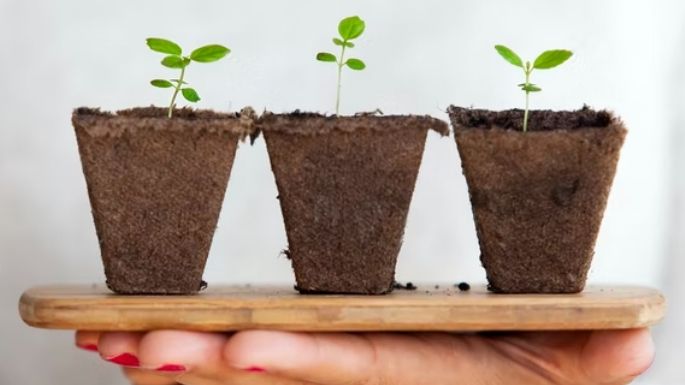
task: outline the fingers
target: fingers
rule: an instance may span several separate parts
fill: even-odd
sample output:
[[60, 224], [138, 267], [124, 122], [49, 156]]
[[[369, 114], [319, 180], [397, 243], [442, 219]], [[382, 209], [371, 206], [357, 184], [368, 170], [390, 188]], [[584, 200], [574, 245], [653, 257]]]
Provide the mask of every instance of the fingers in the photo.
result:
[[[124, 367], [124, 373], [130, 382], [134, 385], [175, 385], [177, 384], [175, 380], [165, 375], [137, 369], [128, 368]], [[77, 331], [75, 335], [75, 340], [76, 346], [82, 349], [90, 351], [98, 351], [98, 343], [101, 332], [81, 331]], [[138, 350], [136, 349], [128, 349], [131, 350]]]
[[221, 333], [209, 333], [178, 331], [154, 331], [146, 333], [103, 333], [99, 338], [99, 350], [103, 358], [125, 367], [125, 372], [131, 382], [136, 385], [170, 385], [178, 383], [188, 385], [217, 385], [229, 383], [239, 383], [245, 385], [310, 385], [301, 381], [281, 378], [265, 373], [257, 368], [238, 369], [225, 364], [223, 354], [229, 336]]
[[140, 342], [139, 350], [142, 367], [165, 372], [184, 372], [196, 368], [209, 368], [221, 366], [222, 350], [227, 340], [227, 336], [219, 333], [209, 333], [182, 331], [153, 331], [146, 334]]
[[630, 383], [638, 376], [646, 371], [652, 364], [655, 354], [655, 347], [650, 332], [645, 329], [622, 331], [604, 331], [592, 333], [581, 353], [581, 365], [591, 383], [612, 384], [620, 385]]
[[89, 351], [98, 351], [98, 343], [100, 332], [81, 331], [77, 331], [75, 335], [75, 343], [78, 348]]
[[238, 383], [242, 385], [302, 385], [302, 382], [275, 377], [256, 368], [237, 369], [225, 364], [223, 360], [223, 352], [229, 338], [226, 334], [176, 331], [158, 331], [147, 333], [140, 342], [139, 350], [142, 366], [177, 374], [176, 381], [186, 385], [223, 385], [227, 383]]
[[330, 378], [338, 378], [345, 383], [357, 383], [350, 376], [363, 376], [375, 362], [374, 349], [364, 337], [347, 334], [332, 334], [328, 335], [318, 334], [292, 333], [271, 331], [247, 331], [236, 333], [225, 347], [224, 358], [231, 367], [254, 372], [265, 372], [305, 381], [318, 382], [329, 385], [335, 384], [326, 381]]
[[139, 353], [139, 343], [143, 335], [142, 333], [120, 332], [107, 332], [101, 334], [99, 340], [98, 349], [101, 357], [110, 362], [126, 367], [136, 368], [140, 366]]
[[127, 367], [147, 369], [167, 373], [180, 373], [188, 370], [194, 366], [220, 366], [222, 348], [227, 338], [224, 334], [177, 331], [153, 331], [144, 334], [140, 333], [104, 333], [100, 336], [99, 349], [101, 356], [108, 361]]
[[[225, 362], [234, 367], [246, 369], [250, 368], [298, 380], [329, 385], [363, 383], [415, 384], [420, 383], [448, 383], [445, 374], [453, 373], [462, 367], [460, 356], [465, 349], [454, 350], [453, 346], [460, 342], [445, 335], [386, 334], [304, 333], [295, 333], [264, 331], [248, 331], [235, 334], [226, 347], [224, 354]], [[449, 383], [455, 383], [453, 378], [449, 378]]]

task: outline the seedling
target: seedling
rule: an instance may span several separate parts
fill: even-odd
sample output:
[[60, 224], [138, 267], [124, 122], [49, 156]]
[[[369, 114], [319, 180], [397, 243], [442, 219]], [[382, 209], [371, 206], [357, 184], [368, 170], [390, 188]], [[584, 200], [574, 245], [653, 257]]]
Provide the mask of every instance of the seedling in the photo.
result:
[[188, 83], [184, 81], [187, 68], [191, 62], [208, 63], [218, 61], [230, 53], [230, 49], [220, 45], [207, 45], [194, 50], [189, 56], [184, 56], [182, 49], [179, 45], [169, 40], [158, 38], [149, 38], [146, 40], [149, 48], [153, 51], [166, 54], [161, 63], [163, 66], [174, 69], [179, 69], [180, 73], [179, 77], [174, 79], [155, 79], [150, 82], [152, 86], [160, 88], [173, 88], [174, 90], [168, 109], [168, 118], [172, 118], [174, 108], [176, 107], [176, 101], [179, 91], [188, 102], [196, 103], [201, 99], [195, 89], [187, 87]]
[[534, 69], [547, 70], [559, 66], [569, 59], [574, 54], [568, 50], [549, 50], [544, 52], [537, 57], [532, 65], [529, 60], [524, 63], [521, 58], [512, 50], [502, 45], [496, 45], [495, 48], [500, 55], [507, 61], [513, 65], [523, 69], [525, 76], [525, 82], [517, 85], [524, 91], [526, 96], [523, 127], [523, 131], [526, 132], [528, 127], [529, 107], [529, 97], [530, 93], [543, 91], [540, 87], [530, 82], [530, 75]]
[[345, 61], [345, 53], [347, 48], [353, 48], [356, 46], [351, 41], [361, 36], [365, 29], [365, 22], [357, 16], [352, 16], [344, 19], [339, 23], [338, 30], [340, 37], [333, 38], [333, 43], [337, 46], [342, 47], [339, 58], [332, 53], [324, 52], [317, 53], [316, 59], [323, 62], [335, 62], [338, 68], [337, 83], [336, 106], [336, 115], [339, 115], [340, 99], [341, 83], [342, 69], [346, 66], [353, 70], [360, 71], [365, 69], [366, 65], [362, 60], [355, 58], [350, 58]]

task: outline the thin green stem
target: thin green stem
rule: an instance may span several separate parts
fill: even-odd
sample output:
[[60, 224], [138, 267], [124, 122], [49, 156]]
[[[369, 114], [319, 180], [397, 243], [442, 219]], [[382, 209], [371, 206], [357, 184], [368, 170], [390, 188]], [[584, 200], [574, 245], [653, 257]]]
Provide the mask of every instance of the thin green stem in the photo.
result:
[[340, 105], [341, 83], [342, 70], [344, 66], [345, 61], [344, 60], [345, 48], [346, 48], [345, 44], [348, 40], [345, 40], [342, 46], [340, 57], [338, 64], [337, 89], [336, 100], [336, 116], [340, 115], [339, 114]]
[[173, 110], [175, 105], [177, 96], [180, 91], [184, 81], [185, 72], [186, 66], [184, 65], [181, 70], [181, 73], [179, 78], [168, 109], [168, 118], [171, 119], [173, 114]]
[[[524, 117], [523, 128], [523, 132], [527, 132], [529, 115], [529, 99], [530, 91], [526, 90], [525, 104]], [[525, 82], [525, 86], [528, 87], [530, 86], [530, 75], [532, 71], [529, 64], [527, 64], [527, 67], [525, 71], [526, 78]]]

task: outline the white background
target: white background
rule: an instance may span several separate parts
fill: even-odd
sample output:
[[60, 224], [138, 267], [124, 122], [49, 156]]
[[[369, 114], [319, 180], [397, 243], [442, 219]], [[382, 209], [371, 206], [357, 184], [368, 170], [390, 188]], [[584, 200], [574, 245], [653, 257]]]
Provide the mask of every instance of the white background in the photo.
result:
[[[343, 113], [380, 109], [387, 113], [428, 114], [444, 119], [448, 104], [496, 109], [521, 107], [524, 95], [516, 88], [523, 74], [497, 57], [492, 45], [506, 43], [528, 59], [548, 48], [570, 48], [577, 54], [560, 69], [535, 73], [533, 80], [545, 90], [531, 99], [534, 108], [573, 109], [586, 105], [617, 111], [630, 129], [597, 246], [590, 282], [644, 284], [658, 287], [669, 293], [671, 316], [656, 332], [659, 352], [655, 368], [642, 380], [644, 384], [684, 384], [685, 372], [677, 362], [676, 347], [685, 343], [679, 324], [684, 323], [685, 287], [675, 274], [684, 269], [685, 246], [677, 227], [684, 224], [682, 152], [685, 144], [682, 133], [685, 77], [685, 27], [685, 4], [676, 0], [553, 1], [343, 0], [160, 1], [46, 0], [0, 0], [0, 384], [124, 384], [116, 369], [73, 347], [71, 333], [30, 329], [20, 322], [15, 306], [21, 292], [33, 284], [104, 281], [99, 253], [70, 117], [72, 108], [84, 105], [113, 109], [167, 103], [168, 92], [148, 86], [148, 80], [174, 74], [158, 64], [162, 56], [148, 50], [143, 39], [152, 35], [173, 39], [189, 50], [205, 43], [222, 43], [234, 50], [226, 61], [207, 65], [193, 64], [187, 78], [203, 97], [199, 107], [233, 111], [247, 105], [279, 112], [297, 109], [331, 112], [334, 104], [335, 67], [314, 61], [315, 52], [335, 49], [331, 42], [341, 17], [358, 14], [367, 21], [367, 30], [351, 53], [367, 62], [367, 71], [344, 74]], [[397, 272], [400, 281], [484, 282], [465, 184], [453, 139], [430, 134], [412, 206]], [[287, 243], [263, 140], [239, 148], [205, 276], [209, 282], [294, 282], [289, 262], [278, 253]]]

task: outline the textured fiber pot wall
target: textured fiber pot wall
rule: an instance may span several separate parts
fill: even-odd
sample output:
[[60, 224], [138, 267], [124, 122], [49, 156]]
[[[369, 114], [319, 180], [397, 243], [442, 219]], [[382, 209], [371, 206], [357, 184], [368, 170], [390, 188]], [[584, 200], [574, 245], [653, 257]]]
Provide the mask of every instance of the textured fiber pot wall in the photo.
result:
[[113, 114], [83, 108], [75, 110], [72, 120], [76, 133], [108, 286], [113, 292], [130, 294], [184, 294], [196, 292], [202, 287], [202, 275], [224, 196], [238, 140], [250, 130], [252, 119], [248, 116], [241, 117], [204, 111], [179, 110], [173, 119], [166, 119], [164, 109], [146, 108], [123, 111]]
[[448, 126], [443, 122], [429, 117], [392, 117], [362, 116], [337, 118], [311, 114], [267, 115], [258, 123], [264, 134], [277, 186], [288, 239], [289, 256], [292, 260], [298, 290], [305, 293], [344, 293], [377, 294], [387, 293], [392, 289], [396, 261], [402, 242], [402, 237], [428, 130], [432, 128], [446, 135]]
[[451, 107], [449, 111], [469, 191], [481, 252], [481, 261], [486, 270], [491, 291], [508, 293], [569, 293], [583, 291], [595, 244], [626, 132], [621, 122], [608, 113], [585, 109], [574, 112], [533, 111], [531, 116], [529, 133], [521, 132], [522, 110], [496, 112]]

